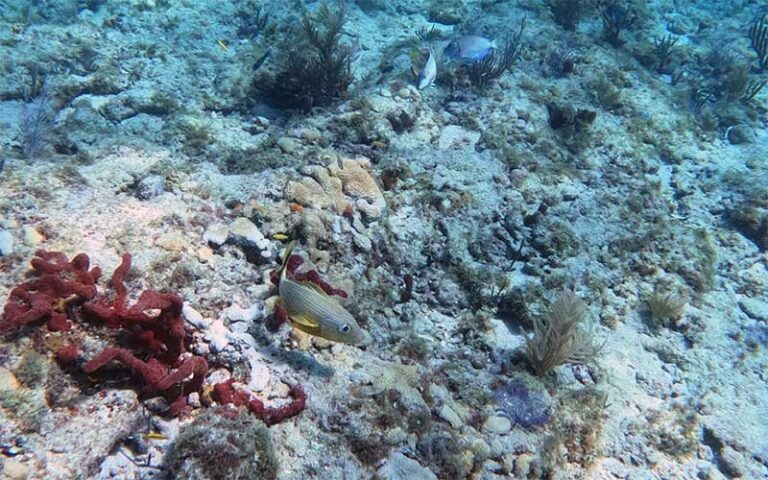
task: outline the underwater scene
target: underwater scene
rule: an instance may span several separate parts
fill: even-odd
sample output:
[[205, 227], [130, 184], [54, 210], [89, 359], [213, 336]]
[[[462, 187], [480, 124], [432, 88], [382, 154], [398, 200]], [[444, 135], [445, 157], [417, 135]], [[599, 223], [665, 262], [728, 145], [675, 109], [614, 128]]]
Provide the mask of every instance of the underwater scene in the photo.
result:
[[764, 0], [0, 0], [0, 479], [246, 480], [768, 479], [768, 3]]

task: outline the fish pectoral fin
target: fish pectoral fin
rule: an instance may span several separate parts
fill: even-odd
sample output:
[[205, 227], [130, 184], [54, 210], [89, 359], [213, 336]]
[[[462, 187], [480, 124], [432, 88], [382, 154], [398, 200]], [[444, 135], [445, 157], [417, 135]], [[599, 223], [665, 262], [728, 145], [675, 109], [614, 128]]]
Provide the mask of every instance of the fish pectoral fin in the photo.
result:
[[320, 325], [316, 319], [307, 316], [301, 315], [292, 315], [290, 318], [291, 322], [305, 327], [312, 328], [316, 328]]

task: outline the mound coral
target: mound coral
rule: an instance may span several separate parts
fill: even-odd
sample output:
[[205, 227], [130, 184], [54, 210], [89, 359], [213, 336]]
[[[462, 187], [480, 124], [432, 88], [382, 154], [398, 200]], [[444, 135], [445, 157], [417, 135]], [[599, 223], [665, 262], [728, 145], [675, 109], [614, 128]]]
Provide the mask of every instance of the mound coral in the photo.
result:
[[286, 187], [285, 193], [287, 198], [305, 207], [320, 209], [332, 209], [339, 214], [344, 214], [354, 208], [363, 213], [366, 217], [375, 219], [381, 217], [386, 206], [384, 198], [371, 172], [370, 160], [362, 157], [355, 159], [337, 157], [330, 160], [326, 166], [312, 166], [305, 168], [304, 172], [307, 176], [298, 181], [290, 181]]

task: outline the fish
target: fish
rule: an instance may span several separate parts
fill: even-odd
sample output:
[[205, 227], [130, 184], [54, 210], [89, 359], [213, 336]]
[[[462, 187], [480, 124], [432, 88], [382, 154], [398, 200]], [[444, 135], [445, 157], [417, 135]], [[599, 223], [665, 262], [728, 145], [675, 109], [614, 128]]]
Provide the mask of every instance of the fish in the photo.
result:
[[228, 45], [227, 45], [225, 41], [220, 39], [221, 40], [217, 40], [217, 44], [218, 44], [220, 48], [226, 52], [229, 51]]
[[495, 42], [491, 39], [485, 37], [472, 35], [466, 35], [453, 40], [445, 48], [443, 54], [447, 57], [459, 63], [475, 63], [482, 60], [498, 48]]
[[255, 71], [259, 69], [269, 57], [271, 53], [271, 48], [268, 48], [265, 53], [262, 54], [254, 63], [251, 70]]
[[419, 72], [418, 79], [418, 90], [424, 89], [433, 85], [436, 77], [437, 71], [437, 65], [434, 56], [434, 51], [430, 46], [429, 51], [429, 56], [423, 69]]
[[273, 235], [272, 233], [272, 238], [279, 241], [283, 241], [288, 239], [291, 238], [287, 235], [283, 233], [274, 233]]
[[288, 322], [292, 327], [314, 336], [320, 337], [335, 342], [358, 346], [367, 343], [369, 336], [358, 324], [354, 317], [333, 297], [324, 292], [320, 287], [310, 282], [299, 282], [287, 277], [287, 266], [296, 242], [292, 241], [288, 246], [279, 273], [279, 299], [289, 318]]

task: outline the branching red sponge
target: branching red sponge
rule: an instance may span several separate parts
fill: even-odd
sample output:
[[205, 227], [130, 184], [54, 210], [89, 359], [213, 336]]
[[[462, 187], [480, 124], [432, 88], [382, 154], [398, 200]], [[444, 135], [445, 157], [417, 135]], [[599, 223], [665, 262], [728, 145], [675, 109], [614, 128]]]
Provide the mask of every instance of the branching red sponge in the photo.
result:
[[[114, 295], [98, 292], [96, 283], [102, 272], [97, 266], [89, 271], [89, 260], [86, 254], [78, 254], [71, 262], [60, 252], [38, 251], [31, 263], [39, 278], [21, 284], [12, 290], [0, 321], [0, 333], [14, 331], [23, 326], [45, 318], [51, 331], [65, 331], [72, 327], [71, 320], [83, 318], [100, 320], [107, 327], [126, 330], [136, 350], [114, 347], [107, 348], [83, 366], [83, 370], [90, 375], [115, 360], [127, 367], [142, 383], [142, 393], [149, 395], [163, 394], [172, 403], [168, 412], [175, 416], [185, 407], [187, 394], [201, 390], [208, 368], [205, 358], [197, 356], [180, 357], [185, 351], [185, 333], [182, 316], [182, 299], [177, 295], [149, 290], [143, 291], [133, 305], [128, 305], [128, 291], [124, 282], [131, 265], [131, 256], [126, 254], [112, 276], [110, 284], [114, 290]], [[70, 341], [56, 351], [56, 358], [62, 364], [74, 367], [82, 354], [77, 343], [72, 343], [70, 334]]]
[[68, 304], [81, 302], [92, 299], [97, 295], [96, 283], [102, 272], [97, 266], [89, 271], [89, 259], [87, 255], [79, 254], [70, 262], [62, 252], [48, 252], [40, 250], [36, 252], [36, 257], [31, 262], [34, 272], [40, 275], [37, 279], [20, 284], [12, 290], [0, 320], [0, 334], [14, 331], [28, 324], [45, 319], [52, 331], [67, 330], [70, 326], [65, 311]]
[[186, 396], [190, 393], [201, 390], [208, 368], [208, 362], [202, 356], [191, 356], [183, 359], [174, 370], [154, 357], [144, 361], [138, 358], [129, 350], [121, 348], [106, 348], [97, 356], [83, 365], [83, 370], [89, 374], [104, 367], [112, 361], [116, 361], [128, 367], [143, 383], [142, 392], [149, 395], [161, 394], [170, 390], [179, 384], [181, 388], [172, 400], [170, 410], [172, 414], [178, 414], [186, 405]]
[[[102, 321], [108, 326], [114, 328], [123, 328], [135, 332], [134, 339], [158, 359], [168, 364], [173, 364], [184, 351], [184, 340], [185, 334], [181, 312], [183, 304], [182, 299], [177, 295], [149, 290], [142, 292], [134, 305], [129, 306], [127, 300], [128, 292], [124, 282], [131, 265], [131, 254], [124, 254], [120, 265], [113, 274], [110, 284], [115, 290], [117, 296], [113, 301], [104, 296], [100, 296], [86, 303], [83, 307], [86, 313]], [[147, 313], [153, 310], [159, 310], [160, 314]]]
[[266, 407], [263, 402], [251, 394], [242, 390], [236, 390], [234, 386], [235, 379], [233, 379], [214, 385], [214, 398], [219, 402], [223, 404], [232, 404], [238, 406], [245, 406], [268, 426], [273, 425], [298, 414], [306, 407], [307, 395], [303, 388], [298, 384], [290, 387], [290, 394], [293, 399], [290, 403], [279, 407]]

